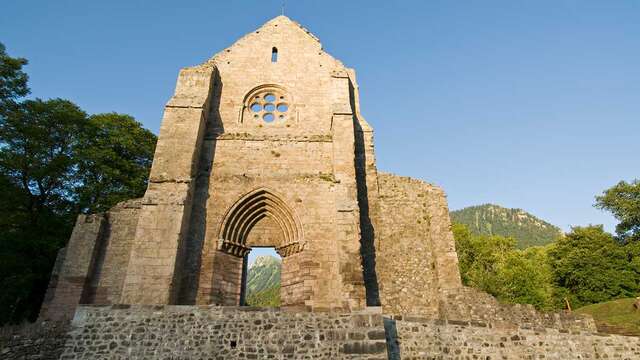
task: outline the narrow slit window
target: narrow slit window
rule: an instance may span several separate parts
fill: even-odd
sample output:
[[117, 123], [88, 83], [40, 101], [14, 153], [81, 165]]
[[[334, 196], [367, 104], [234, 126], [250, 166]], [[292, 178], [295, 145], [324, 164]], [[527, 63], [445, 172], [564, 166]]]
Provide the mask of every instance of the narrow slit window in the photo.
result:
[[278, 49], [275, 47], [273, 47], [272, 50], [271, 61], [272, 63], [276, 63], [278, 60]]

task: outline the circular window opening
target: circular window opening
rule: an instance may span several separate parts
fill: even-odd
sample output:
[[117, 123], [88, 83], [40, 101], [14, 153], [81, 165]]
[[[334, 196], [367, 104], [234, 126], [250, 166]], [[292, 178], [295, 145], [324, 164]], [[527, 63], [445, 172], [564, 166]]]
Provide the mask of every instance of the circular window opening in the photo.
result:
[[273, 88], [264, 88], [255, 93], [251, 94], [247, 99], [245, 110], [247, 118], [255, 122], [264, 124], [265, 123], [281, 123], [289, 120], [288, 111], [292, 108], [289, 104], [289, 96], [279, 89]]

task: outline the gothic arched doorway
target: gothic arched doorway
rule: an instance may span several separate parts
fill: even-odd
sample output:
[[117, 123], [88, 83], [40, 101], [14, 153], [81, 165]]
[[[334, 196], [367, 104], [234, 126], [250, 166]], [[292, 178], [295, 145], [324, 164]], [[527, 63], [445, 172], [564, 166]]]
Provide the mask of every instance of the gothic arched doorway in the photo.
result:
[[305, 243], [301, 224], [291, 207], [286, 204], [282, 197], [265, 188], [259, 188], [243, 196], [227, 211], [218, 233], [218, 240], [214, 272], [222, 275], [213, 277], [213, 281], [220, 284], [212, 284], [214, 291], [214, 302], [224, 305], [239, 305], [244, 303], [244, 293], [247, 265], [247, 256], [253, 247], [273, 247], [282, 258], [280, 298], [282, 306], [304, 305], [304, 300], [309, 297], [309, 293], [304, 291], [300, 264]]

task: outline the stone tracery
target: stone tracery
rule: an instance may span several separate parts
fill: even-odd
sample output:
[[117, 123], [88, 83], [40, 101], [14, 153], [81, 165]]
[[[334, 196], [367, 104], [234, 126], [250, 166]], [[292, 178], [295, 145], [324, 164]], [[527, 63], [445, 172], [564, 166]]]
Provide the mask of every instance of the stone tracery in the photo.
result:
[[291, 107], [292, 101], [291, 97], [285, 89], [277, 85], [270, 84], [258, 86], [248, 93], [244, 101], [245, 115], [245, 119], [255, 121], [269, 123], [278, 123], [287, 121], [290, 117], [292, 111]]

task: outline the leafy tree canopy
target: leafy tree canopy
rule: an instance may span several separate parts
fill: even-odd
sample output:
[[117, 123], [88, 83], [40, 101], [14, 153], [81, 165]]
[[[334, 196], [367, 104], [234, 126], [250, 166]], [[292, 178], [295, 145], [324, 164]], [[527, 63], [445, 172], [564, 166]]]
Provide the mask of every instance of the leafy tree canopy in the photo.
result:
[[515, 248], [516, 241], [512, 238], [497, 236], [476, 235], [471, 232], [466, 225], [454, 224], [452, 228], [454, 235], [462, 280], [465, 285], [481, 289], [495, 296], [502, 301], [512, 303], [520, 303], [531, 304], [541, 309], [549, 309], [556, 306], [556, 301], [553, 297], [553, 291], [551, 269], [546, 259], [545, 249], [538, 247], [529, 248], [525, 250], [519, 250]]
[[144, 193], [156, 143], [156, 136], [144, 128], [132, 117], [128, 115], [113, 113], [94, 115], [90, 117], [85, 131], [81, 134], [77, 155], [79, 168], [77, 180], [82, 184], [78, 187], [79, 204], [82, 211], [91, 213], [95, 212], [106, 211], [120, 201], [142, 196]]
[[58, 251], [68, 240], [75, 218], [79, 212], [97, 212], [107, 210], [121, 200], [143, 196], [157, 138], [128, 115], [112, 113], [88, 116], [84, 111], [70, 101], [62, 99], [18, 101], [28, 93], [26, 74], [20, 70], [27, 60], [10, 58], [0, 43], [0, 289], [0, 324], [35, 319], [48, 284], [50, 273]]
[[13, 102], [18, 98], [26, 96], [29, 92], [27, 85], [28, 77], [26, 73], [22, 71], [22, 67], [28, 63], [26, 59], [22, 58], [13, 58], [6, 53], [6, 47], [0, 42], [0, 111], [3, 111], [7, 105]]
[[622, 298], [637, 296], [640, 291], [640, 241], [624, 244], [617, 241], [600, 226], [577, 227], [553, 244], [542, 247], [533, 247], [521, 250], [515, 248], [513, 239], [496, 236], [474, 235], [465, 225], [454, 224], [452, 229], [455, 237], [461, 275], [464, 284], [484, 290], [504, 302], [531, 304], [540, 309], [562, 309], [566, 298], [574, 308], [590, 304]]
[[596, 197], [596, 207], [610, 211], [620, 222], [616, 227], [616, 232], [621, 241], [625, 242], [640, 241], [640, 180], [637, 179], [629, 183], [622, 181], [611, 188], [604, 191], [603, 195]]
[[637, 296], [640, 286], [640, 274], [638, 267], [638, 246], [623, 246], [614, 239], [612, 235], [604, 231], [601, 226], [574, 227], [571, 232], [557, 242], [549, 251], [549, 260], [554, 270], [554, 281], [557, 287], [562, 288], [575, 307], [606, 301], [618, 298]]
[[44, 209], [61, 214], [71, 210], [77, 163], [74, 151], [78, 144], [79, 138], [86, 126], [86, 113], [70, 101], [58, 99], [44, 101], [38, 99], [26, 101], [12, 108], [0, 123], [0, 172], [13, 182], [26, 195], [17, 210], [26, 212], [30, 217], [29, 227], [38, 225], [38, 217]]
[[553, 270], [550, 265], [547, 257], [546, 248], [538, 247], [534, 247], [520, 251], [518, 250], [509, 252], [501, 264], [498, 276], [501, 291], [498, 298], [513, 303], [530, 304], [539, 309], [548, 310], [562, 307], [561, 299], [556, 296], [556, 290], [552, 282], [553, 278]]

